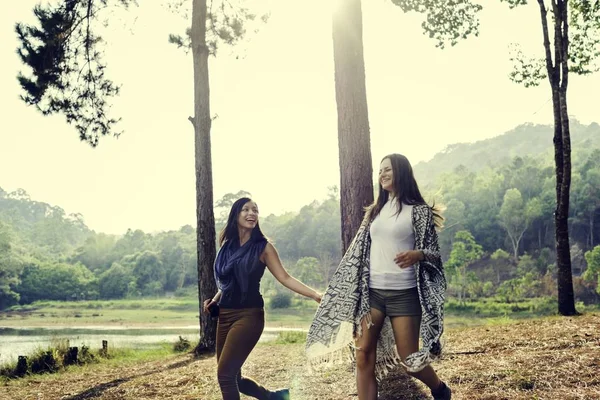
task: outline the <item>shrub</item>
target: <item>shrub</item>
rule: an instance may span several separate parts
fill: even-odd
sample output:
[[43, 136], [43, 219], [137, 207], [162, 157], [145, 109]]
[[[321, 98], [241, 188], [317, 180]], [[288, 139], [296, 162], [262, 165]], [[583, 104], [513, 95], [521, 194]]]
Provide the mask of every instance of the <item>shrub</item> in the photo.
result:
[[281, 344], [290, 344], [303, 343], [306, 341], [307, 333], [298, 331], [281, 331], [274, 343]]
[[276, 309], [289, 308], [291, 305], [291, 301], [292, 297], [291, 294], [284, 292], [279, 292], [272, 297], [270, 301], [270, 308], [272, 309]]
[[174, 344], [173, 349], [176, 352], [185, 352], [190, 350], [191, 348], [191, 344], [189, 340], [180, 336], [179, 335], [178, 341]]

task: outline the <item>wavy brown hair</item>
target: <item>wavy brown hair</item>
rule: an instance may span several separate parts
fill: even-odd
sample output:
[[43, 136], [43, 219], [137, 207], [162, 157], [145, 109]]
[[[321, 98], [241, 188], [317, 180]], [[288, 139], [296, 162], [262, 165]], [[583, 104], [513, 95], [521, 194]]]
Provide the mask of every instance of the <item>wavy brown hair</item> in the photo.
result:
[[[402, 211], [402, 204], [413, 205], [427, 205], [432, 209], [434, 224], [439, 229], [443, 228], [444, 219], [443, 214], [444, 206], [434, 204], [430, 207], [422, 196], [415, 178], [411, 164], [403, 154], [393, 153], [382, 158], [381, 162], [386, 159], [389, 159], [392, 165], [394, 194], [398, 200], [397, 205], [397, 215]], [[378, 216], [382, 209], [389, 199], [390, 194], [382, 186], [378, 178], [379, 184], [379, 190], [377, 198], [367, 209], [368, 218], [372, 221]]]
[[[228, 219], [226, 224], [221, 231], [219, 235], [219, 246], [221, 246], [228, 240], [239, 238], [238, 223], [238, 217], [244, 205], [254, 200], [247, 197], [243, 197], [234, 202], [229, 213]], [[257, 223], [251, 234], [251, 240], [264, 239], [268, 239], [261, 230], [258, 219], [257, 218]]]

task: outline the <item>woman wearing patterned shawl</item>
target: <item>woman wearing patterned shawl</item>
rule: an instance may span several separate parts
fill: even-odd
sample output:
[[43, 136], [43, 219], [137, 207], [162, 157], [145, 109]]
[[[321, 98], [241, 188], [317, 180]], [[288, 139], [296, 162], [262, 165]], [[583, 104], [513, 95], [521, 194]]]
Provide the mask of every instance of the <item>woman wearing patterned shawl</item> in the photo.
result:
[[217, 355], [217, 374], [223, 400], [240, 400], [240, 393], [262, 400], [289, 400], [289, 389], [270, 391], [251, 379], [242, 375], [241, 370], [242, 366], [262, 334], [265, 322], [264, 313], [264, 302], [260, 292], [260, 282], [266, 267], [279, 282], [291, 290], [319, 302], [322, 298], [320, 294], [289, 275], [283, 267], [276, 249], [263, 234], [259, 226], [257, 205], [249, 198], [244, 197], [236, 201], [232, 206], [227, 223], [220, 235], [219, 240], [221, 247], [215, 261], [215, 276], [219, 290], [213, 298], [204, 301], [204, 311], [214, 315], [218, 313], [218, 319], [216, 345]]
[[[399, 154], [392, 154], [383, 158], [380, 165], [378, 198], [367, 210], [362, 224], [331, 279], [310, 327], [306, 344], [306, 353], [310, 366], [315, 368], [347, 359], [356, 363], [356, 375], [359, 400], [373, 400], [377, 398], [377, 380], [397, 365], [402, 365], [410, 375], [419, 379], [429, 387], [435, 400], [447, 400], [451, 398], [451, 389], [439, 379], [429, 362], [441, 356], [441, 337], [443, 330], [443, 310], [446, 281], [440, 254], [436, 229], [442, 226], [443, 219], [439, 207], [429, 207], [422, 197], [407, 158]], [[423, 347], [419, 350], [419, 333]]]

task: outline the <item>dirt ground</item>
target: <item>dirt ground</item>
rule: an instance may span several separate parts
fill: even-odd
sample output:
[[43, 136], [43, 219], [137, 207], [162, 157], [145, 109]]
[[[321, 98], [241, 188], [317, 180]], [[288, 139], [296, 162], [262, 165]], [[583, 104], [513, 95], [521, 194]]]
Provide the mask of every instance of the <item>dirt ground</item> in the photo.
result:
[[[573, 399], [600, 400], [600, 314], [589, 314], [584, 316], [546, 318], [505, 325], [476, 327], [450, 331], [445, 334], [445, 358], [434, 365], [439, 374], [453, 389], [453, 399], [493, 400], [516, 399], [568, 400]], [[74, 368], [56, 375], [33, 376], [8, 382], [0, 386], [0, 399], [13, 400], [63, 400], [110, 399], [143, 400], [147, 399], [194, 400], [221, 400], [217, 382], [214, 356], [196, 359], [189, 355], [179, 355], [163, 360], [118, 366], [103, 364]], [[322, 400], [357, 399], [353, 374], [348, 365], [341, 365], [322, 373], [310, 374], [306, 369], [302, 344], [275, 345], [266, 343], [256, 348], [244, 367], [244, 374], [252, 377], [269, 388], [291, 387], [291, 400]], [[387, 376], [380, 386], [380, 400], [429, 399], [429, 391], [400, 371], [394, 371]]]

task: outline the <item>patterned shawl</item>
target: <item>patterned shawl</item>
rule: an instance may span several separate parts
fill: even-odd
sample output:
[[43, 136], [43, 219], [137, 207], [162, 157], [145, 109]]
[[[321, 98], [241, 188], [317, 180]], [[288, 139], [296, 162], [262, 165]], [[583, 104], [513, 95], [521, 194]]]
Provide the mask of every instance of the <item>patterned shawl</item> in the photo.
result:
[[[366, 216], [356, 235], [331, 279], [310, 327], [306, 343], [306, 351], [309, 367], [314, 368], [347, 360], [354, 361], [354, 337], [362, 335], [361, 323], [366, 317], [367, 327], [371, 326], [369, 295], [370, 220]], [[415, 248], [423, 251], [426, 258], [416, 264], [417, 285], [422, 312], [420, 332], [422, 347], [419, 351], [408, 356], [403, 363], [398, 354], [390, 320], [386, 316], [377, 345], [376, 376], [381, 379], [393, 366], [401, 364], [411, 372], [417, 372], [423, 369], [432, 361], [440, 357], [442, 348], [440, 340], [443, 332], [443, 310], [446, 282], [439, 250], [438, 238], [433, 221], [433, 213], [428, 205], [414, 205], [412, 215], [412, 220], [415, 239]]]

